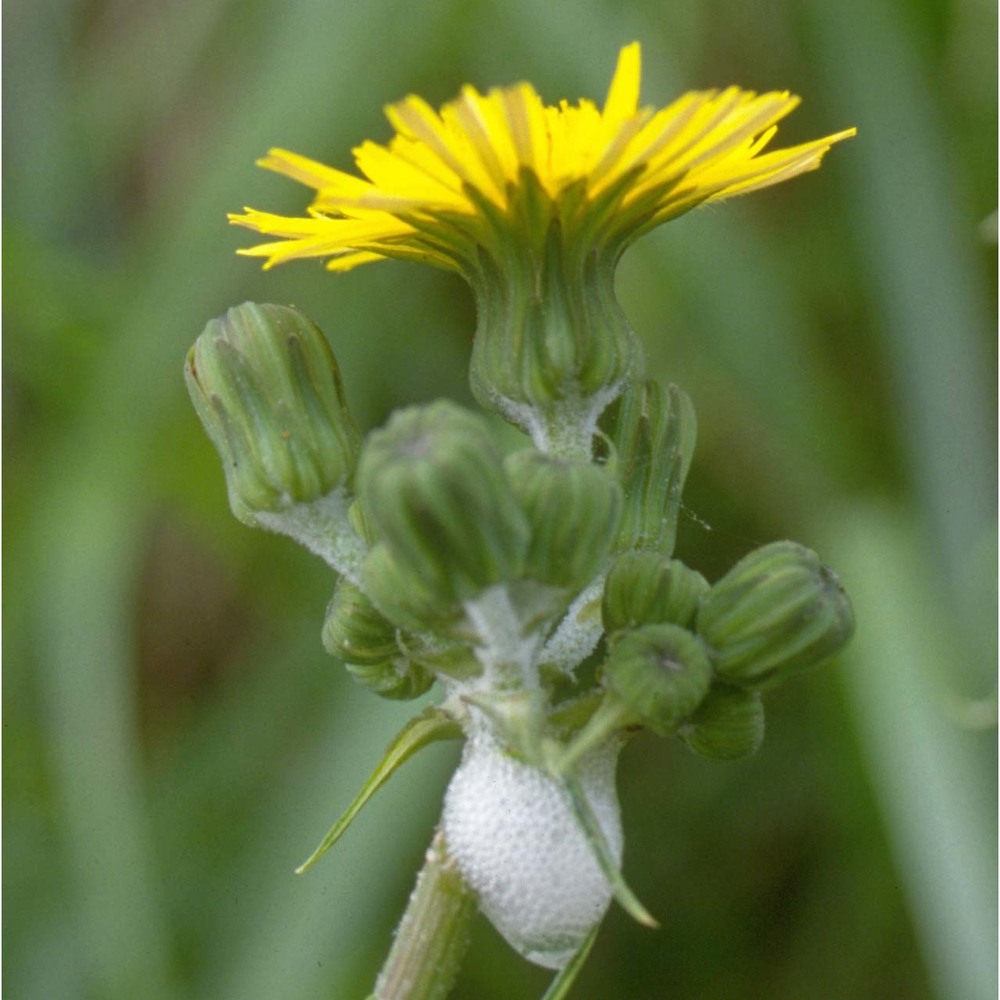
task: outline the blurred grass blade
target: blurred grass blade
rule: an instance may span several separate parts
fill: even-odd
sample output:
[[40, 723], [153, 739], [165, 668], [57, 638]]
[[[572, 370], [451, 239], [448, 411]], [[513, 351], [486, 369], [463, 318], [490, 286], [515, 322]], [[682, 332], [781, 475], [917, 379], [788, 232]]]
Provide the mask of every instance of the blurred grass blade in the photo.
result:
[[379, 790], [398, 768], [420, 750], [431, 744], [440, 740], [461, 738], [462, 732], [460, 726], [441, 710], [430, 706], [422, 713], [409, 721], [388, 746], [381, 760], [358, 794], [341, 817], [335, 823], [308, 859], [295, 870], [295, 874], [303, 874], [334, 846], [372, 796]]
[[[126, 1000], [139, 996], [155, 1000], [172, 996], [171, 935], [153, 849], [141, 763], [128, 614], [137, 526], [133, 512], [109, 500], [107, 465], [90, 454], [85, 475], [59, 481], [58, 472], [51, 470], [36, 517], [34, 562], [40, 603], [49, 611], [38, 627], [39, 671], [44, 709], [50, 721], [50, 748], [54, 781], [60, 800], [59, 831], [71, 866], [61, 892], [76, 914], [88, 958], [86, 991], [109, 1000]], [[71, 453], [62, 450], [55, 457], [71, 463]]]
[[937, 995], [948, 1000], [993, 1000], [996, 996], [996, 830], [995, 777], [990, 774], [990, 761], [995, 759], [995, 734], [963, 728], [950, 711], [955, 692], [948, 690], [949, 662], [969, 652], [926, 568], [926, 547], [904, 516], [895, 510], [855, 508], [831, 527], [826, 545], [854, 601], [859, 628], [842, 662], [869, 767]]
[[991, 324], [972, 249], [978, 243], [977, 224], [958, 193], [963, 188], [942, 120], [944, 115], [926, 82], [933, 70], [921, 63], [921, 52], [905, 7], [882, 0], [816, 0], [806, 5], [815, 26], [814, 41], [836, 111], [858, 126], [859, 137], [843, 167], [854, 172], [849, 205], [866, 267], [862, 273], [881, 312], [894, 383], [898, 429], [936, 549], [954, 582], [985, 524], [993, 524], [996, 506], [995, 424], [991, 426], [985, 373], [995, 368], [984, 352]]

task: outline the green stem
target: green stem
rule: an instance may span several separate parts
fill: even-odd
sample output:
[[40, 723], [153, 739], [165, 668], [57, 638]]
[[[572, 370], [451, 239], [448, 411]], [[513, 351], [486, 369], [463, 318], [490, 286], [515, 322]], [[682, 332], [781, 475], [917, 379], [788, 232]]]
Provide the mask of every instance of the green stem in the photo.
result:
[[553, 774], [558, 777], [568, 775], [580, 759], [597, 747], [607, 742], [610, 737], [635, 719], [634, 713], [623, 703], [611, 695], [607, 695], [589, 720], [566, 747], [556, 754], [550, 764]]
[[396, 933], [392, 947], [378, 978], [371, 1000], [445, 1000], [455, 982], [468, 942], [470, 921], [476, 910], [475, 896], [465, 884], [447, 852], [443, 834], [437, 830], [427, 853], [425, 862]]

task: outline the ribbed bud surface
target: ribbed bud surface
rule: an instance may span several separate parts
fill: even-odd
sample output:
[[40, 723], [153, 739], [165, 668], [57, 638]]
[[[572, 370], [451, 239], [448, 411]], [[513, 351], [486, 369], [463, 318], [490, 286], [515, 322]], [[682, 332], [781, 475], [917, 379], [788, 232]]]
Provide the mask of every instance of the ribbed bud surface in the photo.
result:
[[614, 645], [603, 670], [608, 688], [649, 728], [662, 735], [671, 734], [695, 710], [708, 691], [711, 680], [711, 666], [704, 645], [698, 637], [677, 625], [645, 625], [623, 635]]
[[722, 760], [735, 760], [750, 756], [758, 750], [763, 741], [765, 730], [765, 717], [760, 693], [714, 683], [708, 694], [690, 718], [677, 733], [691, 750], [707, 758]]
[[321, 638], [328, 653], [343, 660], [347, 670], [356, 681], [383, 697], [396, 700], [412, 699], [427, 691], [434, 682], [434, 673], [402, 655], [396, 640], [396, 629], [376, 608], [368, 597], [356, 586], [341, 577], [328, 610]]
[[358, 471], [359, 492], [364, 508], [401, 572], [443, 599], [459, 602], [468, 600], [492, 584], [517, 577], [521, 569], [528, 540], [528, 526], [503, 473], [502, 463], [482, 418], [447, 401], [395, 412], [385, 427], [372, 433], [365, 445]]
[[340, 578], [327, 612], [322, 634], [323, 645], [330, 654], [353, 664], [369, 664], [378, 663], [398, 653], [395, 626], [382, 615], [360, 588], [344, 578]]
[[427, 692], [434, 683], [435, 677], [433, 673], [421, 665], [398, 655], [393, 658], [376, 663], [359, 664], [345, 663], [346, 669], [355, 681], [383, 698], [400, 701], [411, 700]]
[[683, 488], [694, 452], [696, 433], [695, 413], [689, 397], [675, 385], [663, 386], [651, 380], [629, 387], [602, 420], [616, 451], [616, 471], [625, 493], [625, 506], [616, 548], [621, 551], [637, 548], [651, 548], [668, 555], [673, 552]]
[[529, 448], [509, 456], [503, 464], [512, 488], [527, 518], [531, 533], [523, 574], [530, 579], [576, 591], [586, 585], [603, 567], [616, 532], [621, 509], [621, 489], [604, 468], [584, 462], [556, 459]]
[[712, 588], [702, 601], [697, 618], [697, 629], [711, 648], [712, 662], [720, 676], [737, 684], [757, 686], [776, 682], [831, 657], [843, 647], [854, 630], [852, 607], [835, 574], [811, 550], [790, 541], [769, 544], [749, 554]]
[[403, 568], [385, 543], [378, 543], [372, 548], [365, 561], [362, 571], [365, 590], [381, 613], [399, 628], [416, 632], [447, 630], [449, 625], [461, 617], [461, 609], [457, 602], [432, 590], [418, 577]]
[[646, 624], [675, 624], [688, 627], [693, 621], [700, 597], [708, 591], [708, 583], [701, 574], [678, 561], [670, 559], [654, 551], [647, 550], [622, 554], [611, 566], [605, 586], [602, 612], [605, 629], [609, 633]]
[[322, 332], [296, 309], [274, 305], [247, 303], [210, 322], [189, 353], [185, 367], [186, 382], [195, 407], [223, 462], [232, 509], [239, 519], [254, 525], [256, 512], [271, 512], [314, 500], [351, 481], [357, 456], [358, 436], [346, 404], [336, 360]]

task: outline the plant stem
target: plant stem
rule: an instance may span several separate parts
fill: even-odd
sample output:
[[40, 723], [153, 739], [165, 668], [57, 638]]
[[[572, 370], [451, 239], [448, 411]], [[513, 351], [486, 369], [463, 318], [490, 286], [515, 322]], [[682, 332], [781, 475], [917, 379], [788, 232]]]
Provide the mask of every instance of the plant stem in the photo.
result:
[[582, 757], [610, 739], [615, 732], [634, 720], [634, 716], [626, 705], [612, 696], [606, 696], [598, 708], [580, 731], [551, 763], [554, 775], [561, 776], [569, 774]]
[[372, 1000], [445, 1000], [455, 982], [468, 942], [470, 921], [476, 910], [475, 896], [461, 878], [447, 851], [443, 835], [439, 829], [435, 834], [426, 855], [425, 862], [396, 933], [392, 947], [378, 978]]

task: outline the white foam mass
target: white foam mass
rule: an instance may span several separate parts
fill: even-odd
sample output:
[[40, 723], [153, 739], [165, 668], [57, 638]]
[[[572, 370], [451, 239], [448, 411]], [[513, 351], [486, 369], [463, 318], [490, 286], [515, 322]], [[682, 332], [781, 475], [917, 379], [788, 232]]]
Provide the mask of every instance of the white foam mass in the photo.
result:
[[[546, 968], [561, 969], [605, 912], [612, 892], [571, 812], [568, 797], [547, 775], [504, 754], [489, 737], [478, 734], [468, 741], [463, 758], [447, 789], [442, 824], [448, 849], [467, 883], [476, 891], [482, 911], [509, 943], [527, 959]], [[620, 863], [623, 839], [615, 782], [617, 746], [592, 754], [581, 763], [580, 781], [615, 859]]]

